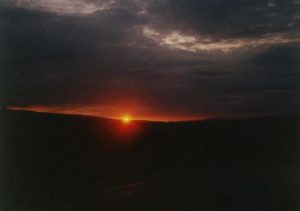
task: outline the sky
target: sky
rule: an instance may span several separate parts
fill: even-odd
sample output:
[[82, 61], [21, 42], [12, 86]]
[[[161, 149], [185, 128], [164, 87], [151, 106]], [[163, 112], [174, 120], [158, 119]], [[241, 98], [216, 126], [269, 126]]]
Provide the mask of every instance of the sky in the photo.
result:
[[300, 80], [300, 0], [134, 0], [0, 0], [0, 104], [29, 110], [101, 116], [115, 118], [128, 114], [137, 119], [160, 120], [180, 120], [197, 119], [213, 117], [286, 115], [299, 114]]

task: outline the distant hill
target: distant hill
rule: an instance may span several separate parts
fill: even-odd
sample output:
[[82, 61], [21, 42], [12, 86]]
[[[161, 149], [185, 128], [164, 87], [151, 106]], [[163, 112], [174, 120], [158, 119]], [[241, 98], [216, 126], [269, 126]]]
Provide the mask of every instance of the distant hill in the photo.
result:
[[274, 210], [294, 211], [300, 209], [299, 193], [300, 181], [299, 155], [300, 149], [300, 116], [287, 116], [239, 119], [219, 119], [204, 121], [169, 123], [135, 121], [126, 126], [119, 121], [101, 118], [4, 110], [0, 111], [1, 187], [0, 209], [5, 211], [66, 210], [71, 211], [95, 210], [114, 211], [183, 210], [187, 211], [202, 210], [235, 210], [242, 211]]

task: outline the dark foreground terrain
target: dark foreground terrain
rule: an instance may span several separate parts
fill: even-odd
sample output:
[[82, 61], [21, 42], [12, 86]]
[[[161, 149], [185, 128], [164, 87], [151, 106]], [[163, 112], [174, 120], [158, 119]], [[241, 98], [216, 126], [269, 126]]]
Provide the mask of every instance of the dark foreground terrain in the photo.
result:
[[300, 140], [299, 117], [276, 117], [234, 120], [215, 120], [185, 123], [158, 123], [136, 122], [126, 125], [118, 121], [76, 116], [70, 116], [10, 111], [1, 111], [0, 116], [0, 165], [0, 195], [0, 211], [158, 211], [300, 211]]

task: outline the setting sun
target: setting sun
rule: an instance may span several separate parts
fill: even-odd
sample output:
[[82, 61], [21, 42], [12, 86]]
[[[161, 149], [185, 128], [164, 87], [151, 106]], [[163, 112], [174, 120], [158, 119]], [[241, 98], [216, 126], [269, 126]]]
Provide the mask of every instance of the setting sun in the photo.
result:
[[124, 115], [122, 118], [122, 122], [125, 124], [129, 124], [131, 120], [130, 116], [128, 115]]

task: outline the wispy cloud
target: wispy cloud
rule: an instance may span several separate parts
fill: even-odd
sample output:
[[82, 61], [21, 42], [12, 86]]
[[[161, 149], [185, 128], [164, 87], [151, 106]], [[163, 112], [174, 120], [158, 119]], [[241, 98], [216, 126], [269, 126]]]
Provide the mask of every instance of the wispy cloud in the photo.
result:
[[15, 3], [17, 7], [27, 8], [29, 9], [45, 11], [51, 12], [64, 15], [76, 15], [76, 14], [80, 15], [91, 14], [97, 11], [100, 11], [109, 9], [110, 7], [114, 2], [114, 0], [105, 0], [94, 2], [90, 2], [82, 0], [15, 0]]
[[207, 52], [221, 52], [226, 53], [231, 52], [235, 50], [243, 50], [251, 48], [256, 48], [269, 45], [283, 44], [300, 41], [300, 38], [291, 37], [286, 34], [266, 34], [265, 36], [257, 38], [239, 38], [223, 39], [215, 41], [209, 38], [203, 38], [198, 35], [191, 35], [187, 34], [177, 31], [173, 31], [165, 33], [153, 29], [149, 27], [145, 27], [143, 30], [143, 34], [147, 37], [155, 41], [161, 45], [176, 49], [193, 52], [198, 52], [202, 51]]

